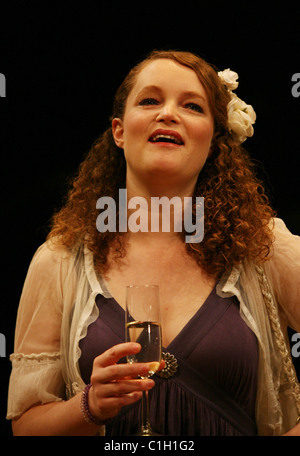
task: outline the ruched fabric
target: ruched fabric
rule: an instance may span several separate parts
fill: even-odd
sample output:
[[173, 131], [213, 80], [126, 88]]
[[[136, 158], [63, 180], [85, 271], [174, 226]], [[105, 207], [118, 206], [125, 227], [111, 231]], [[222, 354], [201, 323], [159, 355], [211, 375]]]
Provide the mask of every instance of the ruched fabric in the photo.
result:
[[[240, 317], [238, 301], [235, 297], [227, 298], [218, 297], [215, 288], [205, 302], [182, 330], [164, 351], [172, 353], [178, 361], [178, 370], [170, 379], [154, 377], [156, 384], [149, 394], [150, 410], [150, 421], [154, 430], [161, 435], [202, 435], [213, 436], [256, 435], [255, 414], [255, 407], [257, 380], [258, 349], [256, 337]], [[100, 317], [89, 326], [86, 337], [80, 341], [81, 355], [79, 362], [81, 373], [85, 382], [89, 381], [93, 359], [110, 346], [124, 341], [125, 333], [125, 316], [124, 311], [113, 298], [108, 298], [98, 295], [96, 299]], [[140, 421], [140, 402], [123, 409], [106, 428], [106, 435], [132, 435], [138, 432]]]
[[[79, 367], [81, 352], [79, 344], [87, 335], [87, 329], [98, 320], [99, 312], [96, 302], [98, 294], [110, 299], [94, 267], [94, 257], [84, 242], [70, 250], [50, 240], [39, 247], [32, 259], [22, 291], [16, 324], [14, 352], [10, 357], [12, 364], [8, 395], [7, 419], [15, 419], [35, 404], [65, 400], [83, 391], [89, 378], [88, 374], [83, 381]], [[299, 412], [295, 397], [295, 383], [289, 381], [285, 372], [286, 360], [282, 355], [282, 347], [277, 345], [277, 334], [272, 329], [255, 263], [245, 260], [242, 264], [234, 266], [222, 275], [216, 289], [217, 295], [223, 298], [236, 297], [239, 303], [240, 316], [256, 337], [259, 345], [256, 404], [256, 423], [259, 436], [282, 435], [295, 425]], [[275, 218], [269, 222], [274, 235], [274, 244], [263, 267], [273, 300], [278, 308], [280, 328], [286, 338], [288, 326], [300, 333], [300, 237], [292, 234], [281, 219]], [[214, 356], [228, 343], [217, 339], [214, 348], [210, 347], [206, 358], [200, 358], [202, 372], [215, 362]], [[183, 343], [167, 347], [169, 352], [176, 351], [186, 344], [186, 337]], [[103, 349], [107, 341], [103, 340], [97, 346], [96, 355], [100, 353], [97, 348]], [[235, 345], [235, 353], [243, 347], [243, 343]], [[216, 365], [221, 366], [220, 361], [224, 353], [221, 351]], [[123, 341], [123, 328], [122, 335], [110, 340]], [[196, 330], [205, 326], [203, 317]], [[225, 375], [231, 385], [237, 383]], [[228, 361], [237, 362], [237, 358], [230, 357]], [[194, 360], [188, 360], [191, 365], [198, 365]], [[107, 326], [102, 335], [107, 336]], [[99, 432], [105, 433], [105, 425]], [[226, 392], [226, 384], [221, 387]], [[218, 385], [219, 374], [215, 380]], [[239, 354], [243, 359], [243, 350]]]

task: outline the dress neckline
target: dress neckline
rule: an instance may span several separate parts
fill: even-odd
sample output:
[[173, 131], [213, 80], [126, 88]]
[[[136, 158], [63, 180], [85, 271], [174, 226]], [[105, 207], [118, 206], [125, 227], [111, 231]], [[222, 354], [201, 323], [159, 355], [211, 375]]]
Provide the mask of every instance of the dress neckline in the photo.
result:
[[[232, 303], [232, 299], [225, 299], [228, 304], [224, 306], [224, 298], [219, 297], [216, 292], [216, 284], [204, 302], [182, 328], [168, 345], [161, 348], [165, 351], [175, 351], [178, 355], [182, 355], [182, 352], [189, 351], [190, 345], [194, 343], [185, 335], [190, 335], [196, 325], [198, 330], [193, 332], [196, 333], [198, 341], [207, 334]], [[121, 340], [125, 340], [125, 311], [121, 305], [112, 297], [106, 297], [102, 295], [97, 295], [102, 297], [100, 302], [96, 300], [99, 310], [99, 316], [112, 326], [115, 333], [117, 333]], [[109, 307], [109, 314], [106, 312], [101, 313], [101, 306], [108, 305]], [[112, 320], [109, 315], [112, 311], [114, 313], [114, 317]], [[214, 308], [213, 312], [208, 311], [213, 304]], [[186, 340], [190, 340], [189, 344], [187, 345]], [[122, 320], [123, 324], [120, 324], [120, 317]], [[199, 324], [199, 318], [201, 318], [201, 324]]]

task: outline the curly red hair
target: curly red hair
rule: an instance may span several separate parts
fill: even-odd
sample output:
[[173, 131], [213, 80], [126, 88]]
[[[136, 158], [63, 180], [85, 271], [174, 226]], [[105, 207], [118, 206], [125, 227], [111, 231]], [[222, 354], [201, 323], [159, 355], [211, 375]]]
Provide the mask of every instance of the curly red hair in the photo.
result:
[[[208, 273], [216, 277], [233, 265], [237, 265], [247, 258], [261, 261], [268, 256], [272, 242], [272, 232], [269, 226], [273, 213], [261, 183], [255, 176], [254, 166], [248, 154], [235, 140], [228, 129], [227, 118], [227, 105], [230, 99], [229, 93], [220, 80], [214, 67], [198, 56], [189, 52], [171, 51], [153, 51], [150, 55], [131, 70], [117, 91], [114, 102], [112, 118], [117, 117], [123, 119], [127, 98], [135, 83], [139, 72], [153, 59], [168, 58], [194, 70], [206, 91], [210, 107], [214, 120], [214, 133], [210, 155], [199, 175], [194, 195], [204, 197], [205, 205], [205, 234], [202, 243], [186, 244], [187, 251], [196, 258], [200, 266]], [[119, 243], [119, 255], [126, 254], [122, 242], [122, 233], [98, 232], [96, 222], [99, 212], [96, 208], [96, 202], [100, 196], [112, 196], [117, 203], [119, 188], [126, 188], [126, 165], [123, 150], [116, 147], [110, 126], [94, 143], [74, 179], [65, 204], [59, 212], [54, 215], [51, 230], [48, 237], [70, 248], [83, 241], [93, 253], [97, 269], [102, 273], [107, 267], [107, 256], [113, 241]]]

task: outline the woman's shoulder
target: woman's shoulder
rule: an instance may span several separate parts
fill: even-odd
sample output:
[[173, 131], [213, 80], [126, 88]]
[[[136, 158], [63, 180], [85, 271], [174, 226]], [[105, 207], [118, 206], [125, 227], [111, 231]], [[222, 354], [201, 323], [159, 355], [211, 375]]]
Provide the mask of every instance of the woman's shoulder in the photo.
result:
[[298, 256], [299, 258], [300, 250], [300, 236], [291, 232], [283, 220], [279, 218], [274, 218], [272, 221], [272, 228], [274, 239], [273, 244], [272, 253], [275, 257], [278, 255], [293, 256], [291, 257]]
[[68, 267], [75, 264], [78, 260], [80, 256], [80, 251], [83, 250], [82, 246], [78, 246], [71, 248], [69, 248], [57, 240], [53, 239], [48, 239], [42, 244], [38, 247], [33, 256], [30, 264], [30, 268], [38, 269], [40, 270], [47, 269], [48, 272], [53, 272], [58, 269]]
[[276, 232], [278, 232], [286, 234], [291, 235], [299, 239], [300, 239], [300, 236], [298, 235], [292, 234], [290, 230], [288, 228], [285, 222], [280, 218], [276, 217], [272, 219], [273, 230]]

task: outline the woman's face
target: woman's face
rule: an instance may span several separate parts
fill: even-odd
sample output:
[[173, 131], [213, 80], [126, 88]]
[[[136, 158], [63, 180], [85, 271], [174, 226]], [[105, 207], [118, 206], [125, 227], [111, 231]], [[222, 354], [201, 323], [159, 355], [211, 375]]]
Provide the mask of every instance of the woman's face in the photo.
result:
[[114, 138], [117, 146], [123, 149], [127, 165], [127, 182], [131, 179], [140, 183], [159, 182], [186, 188], [192, 193], [198, 176], [205, 163], [209, 153], [214, 129], [214, 120], [211, 114], [206, 93], [195, 72], [191, 69], [168, 59], [157, 59], [146, 65], [137, 76], [136, 82], [128, 97], [123, 120], [115, 118], [112, 123]]

